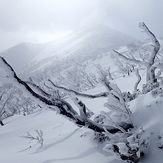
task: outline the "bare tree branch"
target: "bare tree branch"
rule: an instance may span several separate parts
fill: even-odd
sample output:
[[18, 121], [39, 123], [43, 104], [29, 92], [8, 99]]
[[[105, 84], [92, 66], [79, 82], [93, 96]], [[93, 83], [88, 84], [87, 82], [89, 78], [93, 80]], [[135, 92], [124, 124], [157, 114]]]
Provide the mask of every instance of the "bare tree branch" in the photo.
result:
[[158, 52], [160, 48], [160, 44], [156, 37], [155, 36], [149, 29], [144, 22], [140, 22], [142, 23], [139, 23], [139, 27], [143, 29], [146, 34], [151, 38], [154, 48], [154, 49], [151, 54], [149, 62], [151, 64], [153, 64], [155, 59], [156, 55]]
[[119, 57], [127, 61], [132, 62], [139, 65], [148, 66], [148, 63], [147, 63], [143, 61], [138, 60], [131, 58], [129, 58], [125, 56], [119, 52], [115, 50], [113, 50], [118, 56]]
[[[10, 78], [14, 80], [14, 82], [16, 82], [23, 86], [27, 92], [28, 92], [34, 97], [38, 99], [45, 104], [52, 107], [51, 108], [51, 109], [56, 111], [57, 110], [60, 114], [64, 116], [77, 125], [81, 127], [82, 126], [86, 127], [95, 131], [96, 132], [105, 132], [104, 127], [106, 128], [108, 132], [113, 133], [119, 132], [120, 131], [119, 129], [112, 126], [107, 126], [99, 124], [98, 124], [87, 118], [81, 116], [71, 107], [72, 106], [65, 101], [60, 99], [58, 99], [48, 100], [48, 99], [40, 95], [32, 90], [26, 82], [22, 80], [18, 77], [13, 69], [6, 61], [3, 57], [0, 57], [0, 65], [8, 74]], [[119, 126], [120, 126], [127, 131], [128, 129], [132, 127], [132, 125], [127, 123], [120, 123]]]
[[142, 22], [140, 24], [139, 22], [139, 27], [151, 38], [153, 45], [153, 51], [152, 51], [148, 61], [146, 61], [146, 62], [131, 58], [129, 58], [125, 56], [119, 52], [115, 50], [113, 50], [118, 56], [119, 57], [127, 61], [132, 62], [138, 65], [141, 65], [146, 66], [147, 69], [146, 78], [147, 83], [148, 81], [152, 81], [153, 83], [157, 81], [155, 74], [155, 70], [154, 68], [150, 69], [151, 66], [155, 63], [155, 59], [158, 52], [160, 48], [160, 44], [156, 37], [155, 36], [149, 29], [145, 24], [146, 23]]
[[150, 67], [155, 63], [155, 59], [158, 52], [160, 48], [160, 44], [156, 37], [155, 36], [149, 29], [144, 22], [140, 22], [142, 23], [139, 23], [139, 27], [143, 29], [146, 34], [151, 38], [154, 48], [153, 51], [152, 51], [150, 56], [149, 61], [147, 68], [148, 73], [147, 74], [147, 81], [152, 79], [154, 82], [155, 78], [155, 74], [154, 69], [151, 69], [150, 73], [149, 71]]
[[108, 92], [101, 93], [96, 95], [91, 95], [77, 92], [71, 89], [63, 88], [65, 87], [58, 86], [55, 84], [49, 79], [48, 80], [53, 86], [59, 90], [69, 92], [67, 93], [78, 95], [76, 96], [80, 96], [88, 98], [92, 98], [107, 97], [108, 96]]

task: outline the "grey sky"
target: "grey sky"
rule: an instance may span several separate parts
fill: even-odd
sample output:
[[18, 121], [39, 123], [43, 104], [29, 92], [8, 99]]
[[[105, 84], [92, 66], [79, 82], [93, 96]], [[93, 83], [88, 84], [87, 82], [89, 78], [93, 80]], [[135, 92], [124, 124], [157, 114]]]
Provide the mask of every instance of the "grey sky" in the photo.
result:
[[144, 38], [145, 34], [141, 33], [141, 29], [138, 28], [138, 23], [143, 21], [155, 34], [159, 37], [163, 36], [163, 1], [161, 0], [0, 0], [0, 51], [4, 50], [19, 43], [25, 42], [36, 43], [40, 43], [54, 40], [67, 34], [82, 27], [87, 26], [93, 24], [101, 24], [108, 25], [109, 27], [125, 33], [140, 39]]

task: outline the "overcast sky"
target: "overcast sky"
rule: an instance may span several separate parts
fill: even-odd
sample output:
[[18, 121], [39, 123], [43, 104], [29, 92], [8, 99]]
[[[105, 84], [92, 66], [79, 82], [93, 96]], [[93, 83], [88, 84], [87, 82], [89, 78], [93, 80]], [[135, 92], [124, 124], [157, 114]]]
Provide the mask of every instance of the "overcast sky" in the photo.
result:
[[144, 21], [151, 30], [157, 37], [163, 36], [163, 0], [0, 0], [0, 52], [10, 47], [23, 42], [37, 43], [41, 43], [51, 41], [56, 39], [76, 30], [88, 25], [95, 24], [103, 24], [109, 26], [109, 27], [125, 33], [137, 38], [144, 39], [146, 34], [141, 33], [141, 29], [138, 28], [138, 23]]

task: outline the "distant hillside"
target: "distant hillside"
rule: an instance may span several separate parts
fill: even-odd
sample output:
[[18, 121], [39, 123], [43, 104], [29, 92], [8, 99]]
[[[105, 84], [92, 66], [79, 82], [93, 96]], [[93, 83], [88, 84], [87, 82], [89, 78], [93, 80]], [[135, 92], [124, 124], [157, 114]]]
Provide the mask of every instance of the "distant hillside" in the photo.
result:
[[19, 72], [23, 69], [21, 68], [25, 68], [26, 65], [41, 52], [42, 49], [46, 47], [47, 44], [40, 44], [40, 45], [28, 43], [22, 43], [20, 44], [19, 44], [4, 51], [0, 53], [0, 56], [3, 56], [12, 66], [16, 71], [17, 72]]
[[0, 56], [2, 56], [10, 63], [17, 73], [21, 73], [24, 77], [29, 76], [33, 73], [36, 73], [47, 68], [53, 67], [60, 64], [61, 61], [63, 65], [66, 62], [71, 62], [73, 59], [73, 62], [79, 62], [81, 63], [92, 58], [96, 59], [102, 57], [103, 54], [113, 49], [132, 42], [137, 42], [137, 40], [127, 35], [112, 29], [106, 26], [99, 25], [95, 26], [91, 26], [83, 28], [59, 40], [47, 43], [40, 44], [22, 43], [8, 49], [0, 53]]

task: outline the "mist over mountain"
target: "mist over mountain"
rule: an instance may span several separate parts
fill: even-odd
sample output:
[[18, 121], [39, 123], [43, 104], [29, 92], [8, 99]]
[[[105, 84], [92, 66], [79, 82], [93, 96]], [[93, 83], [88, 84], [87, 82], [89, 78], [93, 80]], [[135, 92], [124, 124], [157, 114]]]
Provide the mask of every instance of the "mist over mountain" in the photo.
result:
[[43, 50], [47, 44], [42, 44], [38, 45], [40, 44], [24, 43], [20, 43], [22, 44], [19, 44], [4, 51], [0, 53], [0, 56], [3, 56], [12, 66], [16, 71], [17, 72], [19, 72], [23, 69], [21, 68], [25, 68], [26, 65], [41, 52], [42, 48]]
[[28, 74], [35, 71], [42, 69], [51, 65], [55, 65], [59, 63], [61, 60], [63, 65], [63, 61], [70, 62], [73, 60], [76, 61], [84, 62], [86, 60], [90, 59], [90, 58], [99, 56], [107, 52], [112, 49], [132, 42], [136, 42], [137, 40], [127, 35], [109, 28], [109, 27], [99, 25], [97, 26], [92, 26], [84, 28], [73, 33], [59, 40], [52, 42], [47, 46], [32, 60], [23, 73]]
[[64, 58], [71, 55], [78, 55], [86, 53], [85, 55], [90, 55], [95, 52], [94, 56], [97, 53], [104, 52], [110, 49], [121, 46], [127, 44], [131, 42], [135, 42], [137, 40], [129, 36], [124, 34], [109, 28], [110, 27], [99, 25], [97, 26], [92, 26], [84, 28], [73, 33], [64, 38], [57, 41], [56, 41], [49, 46], [48, 46], [33, 60], [35, 61], [39, 61], [42, 59], [55, 56], [55, 57]]
[[28, 75], [31, 73], [49, 66], [55, 65], [62, 61], [62, 62], [66, 60], [70, 62], [72, 58], [72, 60], [78, 60], [80, 57], [80, 61], [83, 62], [89, 58], [99, 56], [107, 52], [112, 49], [133, 42], [138, 41], [132, 37], [112, 29], [106, 26], [100, 25], [92, 26], [83, 28], [63, 38], [56, 41], [51, 42], [42, 44], [35, 44], [25, 43], [19, 44], [15, 46], [0, 53], [0, 55], [4, 57], [13, 67], [18, 73], [22, 71], [24, 75]]

